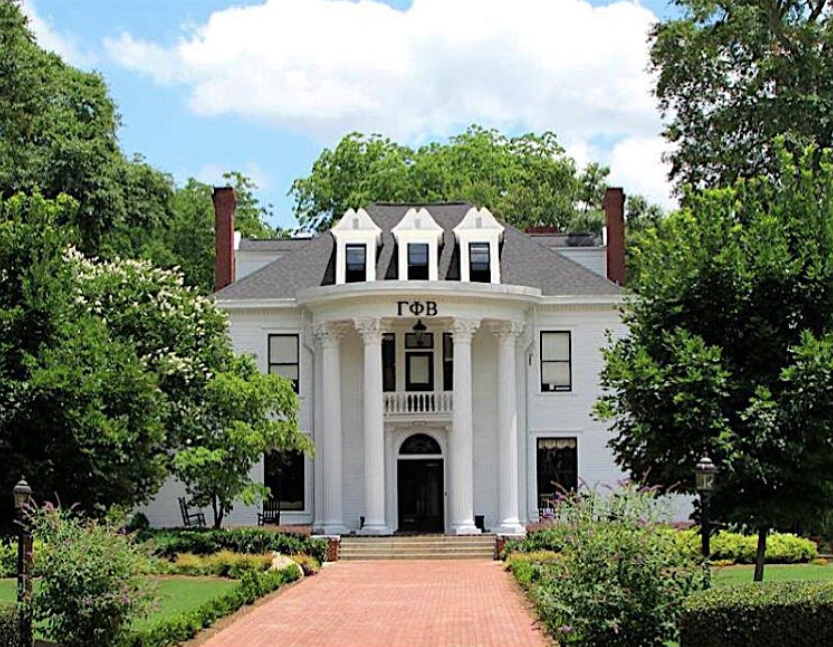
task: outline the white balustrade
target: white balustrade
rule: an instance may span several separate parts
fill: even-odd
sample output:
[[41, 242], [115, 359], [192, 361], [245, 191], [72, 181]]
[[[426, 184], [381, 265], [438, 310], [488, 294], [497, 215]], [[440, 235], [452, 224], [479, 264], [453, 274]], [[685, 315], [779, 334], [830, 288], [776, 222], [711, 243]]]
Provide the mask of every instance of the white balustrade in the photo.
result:
[[451, 414], [453, 410], [453, 391], [436, 391], [432, 392], [384, 392], [384, 412], [386, 416], [426, 414]]

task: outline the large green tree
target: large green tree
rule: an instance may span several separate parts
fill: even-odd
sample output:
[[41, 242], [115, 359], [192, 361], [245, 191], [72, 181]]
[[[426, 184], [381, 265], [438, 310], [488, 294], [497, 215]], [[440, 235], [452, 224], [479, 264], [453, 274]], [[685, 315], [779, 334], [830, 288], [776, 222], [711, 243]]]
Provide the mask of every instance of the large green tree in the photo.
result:
[[[47, 199], [69, 194], [77, 201], [77, 208], [62, 217], [79, 232], [75, 244], [83, 253], [108, 258], [146, 258], [163, 267], [181, 267], [188, 283], [211, 292], [214, 257], [211, 187], [193, 180], [178, 188], [169, 174], [159, 171], [140, 156], [127, 157], [119, 147], [117, 134], [120, 123], [118, 112], [101, 75], [80, 70], [38, 47], [17, 0], [0, 1], [0, 197], [36, 190]], [[275, 234], [266, 222], [271, 215], [270, 207], [259, 203], [254, 182], [236, 171], [224, 175], [239, 195], [238, 226], [246, 237], [269, 238]]]
[[[115, 504], [130, 505], [148, 500], [161, 484], [177, 451], [211, 438], [210, 421], [220, 419], [216, 411], [234, 397], [238, 405], [224, 410], [223, 425], [236, 431], [245, 427], [267, 434], [268, 448], [295, 449], [305, 442], [295, 425], [292, 385], [271, 383], [269, 408], [257, 404], [262, 381], [245, 361], [235, 358], [227, 332], [227, 317], [196, 287], [187, 286], [180, 273], [155, 267], [147, 260], [91, 260], [72, 245], [83, 236], [70, 224], [77, 203], [64, 195], [56, 200], [21, 194], [0, 201], [0, 487], [8, 491], [23, 472], [42, 499], [58, 495], [65, 504], [78, 503], [95, 514]], [[251, 436], [232, 436], [227, 448], [251, 452]], [[272, 424], [273, 415], [285, 423], [278, 427]], [[3, 498], [0, 504], [7, 511], [10, 499]]]
[[597, 406], [601, 417], [612, 420], [615, 437], [611, 444], [619, 464], [641, 480], [667, 488], [693, 492], [692, 471], [700, 456], [708, 453], [720, 467], [713, 507], [721, 518], [758, 527], [764, 541], [768, 527], [799, 527], [815, 519], [829, 504], [833, 474], [833, 167], [830, 154], [809, 150], [797, 160], [781, 149], [778, 176], [738, 182], [731, 188], [688, 194], [683, 208], [648, 232], [640, 247], [641, 269], [624, 317], [631, 333], [605, 351], [606, 365], [600, 378], [606, 393]]
[[679, 11], [674, 18], [657, 23], [652, 33], [651, 63], [657, 75], [656, 96], [669, 121], [664, 135], [677, 145], [670, 157], [672, 164], [671, 176], [682, 185], [727, 186], [739, 178], [775, 173], [778, 165], [772, 141], [782, 135], [795, 152], [810, 143], [822, 148], [833, 144], [833, 16], [829, 0], [673, 0]]
[[325, 149], [314, 163], [309, 176], [294, 181], [290, 192], [294, 200], [294, 213], [303, 228], [320, 231], [327, 228], [349, 208], [358, 208], [372, 201], [418, 202], [466, 200], [488, 208], [514, 226], [554, 226], [564, 231], [577, 229], [599, 231], [603, 224], [601, 202], [605, 191], [608, 169], [593, 163], [581, 172], [551, 132], [508, 137], [495, 131], [473, 126], [445, 143], [433, 143], [413, 149], [377, 135], [367, 137], [357, 133], [345, 136], [333, 150]]

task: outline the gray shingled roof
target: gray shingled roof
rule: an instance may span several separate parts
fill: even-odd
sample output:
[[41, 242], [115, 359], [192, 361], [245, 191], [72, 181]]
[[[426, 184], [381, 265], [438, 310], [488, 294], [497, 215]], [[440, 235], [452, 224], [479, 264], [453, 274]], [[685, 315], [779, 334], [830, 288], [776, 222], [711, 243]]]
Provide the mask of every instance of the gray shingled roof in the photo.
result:
[[[621, 289], [617, 285], [587, 269], [512, 227], [506, 225], [500, 256], [502, 283], [537, 288], [546, 296], [588, 296], [621, 294]], [[335, 246], [333, 237], [328, 233], [307, 241], [301, 247], [292, 247], [295, 251], [272, 262], [240, 280], [215, 293], [218, 300], [246, 300], [292, 298], [299, 289], [335, 284]], [[411, 206], [424, 206], [444, 231], [443, 247], [439, 259], [439, 280], [460, 280], [459, 256], [453, 230], [473, 205], [466, 203], [451, 203], [416, 205], [407, 204], [372, 203], [366, 207], [368, 214], [382, 230], [382, 243], [377, 260], [377, 279], [394, 281], [397, 277], [397, 251], [391, 231]]]
[[248, 251], [294, 251], [305, 244], [310, 242], [311, 238], [283, 238], [279, 239], [242, 239], [238, 249]]
[[600, 235], [590, 234], [526, 234], [539, 243], [550, 248], [569, 248], [573, 247], [594, 248], [602, 247], [602, 239]]

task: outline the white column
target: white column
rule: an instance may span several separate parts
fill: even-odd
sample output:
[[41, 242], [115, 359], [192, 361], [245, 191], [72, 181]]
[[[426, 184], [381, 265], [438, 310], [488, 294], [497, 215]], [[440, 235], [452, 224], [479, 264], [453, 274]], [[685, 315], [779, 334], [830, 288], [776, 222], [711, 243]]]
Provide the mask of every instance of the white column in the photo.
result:
[[454, 350], [453, 371], [453, 427], [451, 431], [450, 453], [451, 511], [451, 533], [460, 535], [481, 533], [474, 523], [473, 496], [473, 409], [472, 386], [472, 337], [479, 325], [479, 320], [455, 319], [452, 325]]
[[321, 455], [315, 457], [322, 474], [321, 481], [323, 492], [320, 498], [323, 506], [320, 529], [324, 534], [337, 535], [346, 531], [343, 521], [342, 498], [343, 494], [342, 463], [341, 377], [340, 341], [346, 331], [343, 324], [329, 322], [316, 325], [315, 334], [321, 348], [322, 360], [322, 394], [322, 437], [319, 447]]
[[524, 534], [525, 530], [519, 519], [518, 420], [516, 369], [516, 341], [523, 331], [523, 324], [507, 321], [496, 323], [490, 328], [498, 341], [498, 370], [499, 382], [498, 386], [499, 430], [498, 434], [499, 448], [499, 526], [496, 530], [497, 534], [510, 535]]
[[363, 340], [364, 346], [364, 423], [365, 523], [360, 533], [377, 535], [392, 534], [386, 523], [385, 510], [385, 454], [382, 349], [383, 327], [379, 318], [364, 318], [355, 320], [355, 325]]

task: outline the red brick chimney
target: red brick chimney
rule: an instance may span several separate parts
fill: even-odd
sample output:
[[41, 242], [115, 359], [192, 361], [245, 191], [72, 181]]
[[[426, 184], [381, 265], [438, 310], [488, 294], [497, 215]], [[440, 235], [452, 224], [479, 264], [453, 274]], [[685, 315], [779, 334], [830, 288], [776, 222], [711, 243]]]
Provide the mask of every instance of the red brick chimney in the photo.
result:
[[215, 236], [216, 246], [215, 269], [215, 292], [235, 281], [234, 239], [236, 197], [232, 187], [215, 187], [212, 194], [215, 216]]
[[620, 285], [624, 285], [626, 281], [625, 250], [625, 226], [624, 209], [625, 195], [622, 188], [608, 188], [604, 196], [603, 205], [606, 219], [607, 245], [606, 249], [607, 257], [607, 277], [612, 281]]

